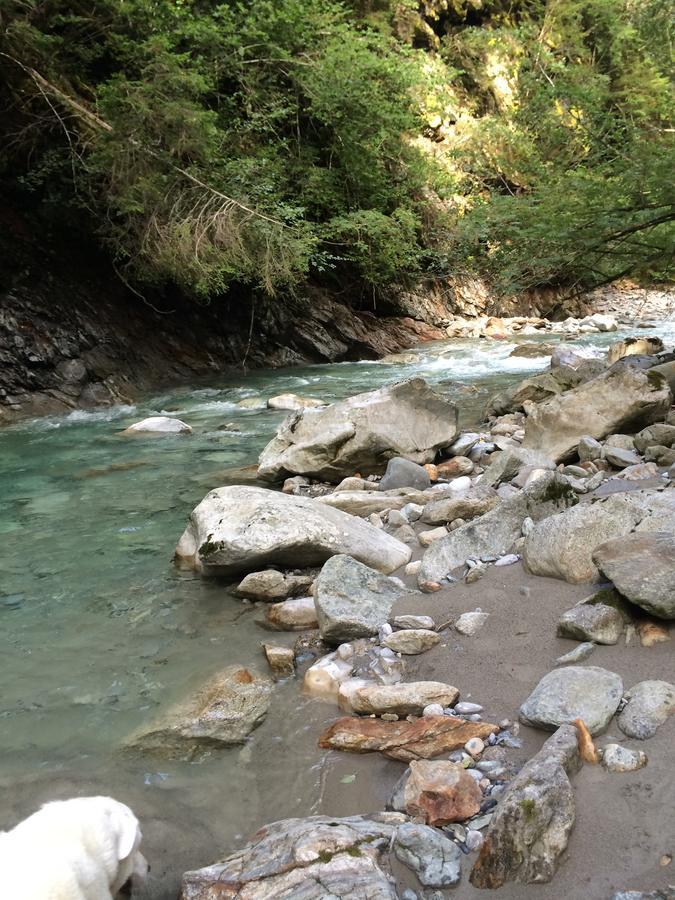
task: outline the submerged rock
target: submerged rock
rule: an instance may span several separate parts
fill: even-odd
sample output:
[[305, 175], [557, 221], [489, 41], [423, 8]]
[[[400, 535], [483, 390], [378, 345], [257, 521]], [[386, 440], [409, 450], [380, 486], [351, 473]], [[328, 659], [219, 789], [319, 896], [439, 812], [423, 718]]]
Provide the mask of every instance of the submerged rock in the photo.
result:
[[335, 644], [353, 638], [377, 635], [379, 625], [388, 621], [395, 602], [407, 593], [408, 589], [399, 580], [387, 577], [346, 555], [336, 555], [326, 562], [315, 582], [315, 603], [321, 636], [326, 642]]
[[271, 409], [293, 411], [308, 408], [320, 408], [327, 405], [326, 401], [314, 398], [305, 398], [293, 393], [287, 393], [272, 397], [267, 400], [267, 407]]
[[421, 681], [419, 682], [403, 683], [392, 685], [376, 685], [362, 687], [350, 695], [350, 705], [354, 712], [365, 715], [394, 713], [401, 716], [420, 715], [426, 706], [433, 704], [439, 704], [443, 707], [451, 706], [459, 697], [459, 690], [451, 685], [434, 681]]
[[219, 746], [228, 746], [243, 743], [248, 735], [263, 721], [270, 705], [272, 681], [240, 666], [229, 666], [216, 674], [193, 695], [162, 712], [150, 726], [132, 735], [127, 743], [129, 747], [167, 758], [189, 758]]
[[599, 440], [614, 432], [655, 422], [667, 412], [672, 402], [672, 395], [666, 379], [662, 374], [642, 370], [621, 360], [607, 371], [585, 383], [534, 407], [527, 419], [523, 447], [539, 450], [558, 461], [568, 458], [576, 451], [582, 436], [587, 435]]
[[290, 415], [280, 427], [275, 438], [262, 451], [259, 461], [259, 476], [267, 480], [280, 480], [290, 475], [300, 474], [324, 480], [337, 481], [358, 471], [364, 474], [383, 471], [389, 459], [399, 456], [420, 464], [433, 462], [437, 451], [452, 444], [457, 434], [457, 411], [455, 406], [421, 379], [417, 378], [356, 396], [317, 410], [302, 410]]
[[498, 724], [467, 722], [457, 717], [445, 716], [430, 716], [411, 721], [389, 722], [374, 718], [340, 718], [325, 730], [320, 737], [319, 746], [324, 749], [334, 749], [358, 753], [378, 751], [391, 758], [407, 761], [415, 759], [429, 759], [462, 747], [472, 737], [487, 738], [491, 733], [500, 731]]
[[666, 619], [675, 619], [675, 533], [670, 530], [630, 534], [610, 540], [595, 548], [593, 559], [606, 576], [612, 580], [619, 591], [634, 603], [655, 616]]
[[550, 882], [555, 874], [560, 856], [566, 848], [575, 819], [575, 802], [569, 776], [580, 767], [576, 730], [572, 725], [563, 725], [543, 746], [539, 753], [528, 762], [511, 782], [500, 798], [470, 877], [471, 884], [479, 888], [497, 889], [507, 882], [536, 883]]
[[206, 575], [227, 576], [258, 569], [268, 564], [297, 567], [318, 565], [337, 554], [347, 554], [388, 574], [409, 561], [412, 552], [407, 546], [358, 518], [321, 504], [309, 498], [284, 494], [264, 488], [233, 486], [212, 490], [191, 513], [188, 525], [176, 549], [176, 557]]
[[593, 736], [604, 730], [618, 707], [622, 697], [623, 685], [621, 678], [615, 673], [599, 667], [587, 667], [572, 666], [553, 671], [544, 676], [525, 702], [520, 706], [520, 721], [526, 724], [552, 730], [581, 718]]
[[675, 710], [675, 685], [665, 681], [652, 680], [641, 682], [633, 686], [626, 694], [628, 702], [618, 718], [618, 724], [622, 731], [630, 737], [643, 740], [653, 737], [657, 730]]
[[282, 646], [267, 644], [263, 644], [264, 653], [273, 675], [276, 679], [280, 679], [293, 676], [295, 672], [295, 655], [292, 648]]

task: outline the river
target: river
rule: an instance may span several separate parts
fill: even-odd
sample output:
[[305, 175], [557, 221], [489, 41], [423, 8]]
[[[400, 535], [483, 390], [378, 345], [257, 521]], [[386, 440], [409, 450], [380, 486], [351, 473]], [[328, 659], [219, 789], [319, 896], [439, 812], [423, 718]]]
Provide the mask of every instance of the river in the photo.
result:
[[[109, 793], [129, 803], [143, 821], [153, 873], [138, 896], [154, 900], [174, 898], [181, 870], [200, 866], [233, 849], [264, 822], [289, 815], [305, 815], [323, 808], [327, 785], [338, 778], [335, 761], [315, 747], [320, 726], [335, 715], [332, 706], [302, 696], [297, 681], [277, 686], [270, 715], [246, 746], [217, 753], [198, 763], [153, 761], [120, 753], [122, 739], [164, 704], [196, 687], [215, 669], [236, 662], [266, 670], [259, 644], [267, 635], [256, 623], [259, 611], [229, 596], [224, 586], [174, 568], [171, 555], [189, 512], [210, 488], [237, 480], [228, 469], [251, 465], [285, 414], [266, 409], [267, 397], [289, 391], [332, 401], [418, 374], [459, 403], [463, 425], [477, 422], [486, 397], [506, 384], [547, 367], [548, 357], [510, 357], [516, 341], [456, 341], [421, 345], [393, 362], [349, 363], [228, 376], [219, 383], [147, 398], [135, 407], [123, 407], [20, 422], [0, 432], [0, 486], [2, 558], [0, 597], [2, 680], [0, 747], [1, 827], [8, 827], [44, 800], [91, 793]], [[191, 436], [124, 436], [119, 432], [133, 421], [162, 411], [181, 417], [195, 429]], [[340, 812], [359, 812], [365, 800], [380, 801], [383, 786], [362, 794], [345, 782]], [[622, 333], [586, 336], [575, 343], [603, 347], [620, 337]], [[675, 322], [648, 331], [673, 343]], [[555, 342], [557, 335], [525, 340]]]

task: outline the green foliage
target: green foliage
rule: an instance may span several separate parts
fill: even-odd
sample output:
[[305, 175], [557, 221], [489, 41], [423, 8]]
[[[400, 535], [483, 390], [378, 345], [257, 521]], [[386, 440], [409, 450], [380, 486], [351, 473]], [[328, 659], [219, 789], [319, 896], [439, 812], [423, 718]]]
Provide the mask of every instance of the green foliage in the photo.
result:
[[176, 285], [186, 293], [206, 300], [239, 283], [274, 294], [290, 291], [308, 279], [355, 280], [370, 292], [420, 272], [472, 271], [485, 274], [505, 292], [548, 283], [590, 285], [624, 275], [672, 277], [674, 199], [672, 192], [671, 4], [666, 0], [367, 0], [124, 0], [0, 0], [0, 179], [54, 210], [68, 208], [87, 219], [128, 279]]

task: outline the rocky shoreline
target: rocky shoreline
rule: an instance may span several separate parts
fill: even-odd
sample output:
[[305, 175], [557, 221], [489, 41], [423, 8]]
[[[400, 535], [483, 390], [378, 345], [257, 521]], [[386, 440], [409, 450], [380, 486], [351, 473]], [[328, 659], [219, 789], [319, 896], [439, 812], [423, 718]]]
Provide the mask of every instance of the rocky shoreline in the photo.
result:
[[[176, 563], [228, 583], [244, 603], [256, 603], [271, 635], [261, 649], [271, 674], [233, 666], [216, 673], [199, 693], [166, 710], [128, 739], [133, 752], [190, 759], [243, 741], [262, 722], [272, 701], [275, 681], [302, 678], [303, 690], [334, 705], [337, 718], [317, 738], [320, 748], [350, 754], [377, 754], [406, 765], [384, 811], [286, 820], [265, 825], [240, 851], [183, 877], [181, 900], [209, 900], [213, 897], [439, 898], [447, 887], [468, 898], [474, 889], [498, 889], [506, 900], [524, 896], [530, 885], [551, 885], [553, 898], [574, 841], [597, 848], [597, 834], [577, 820], [578, 782], [591, 779], [609, 811], [623, 792], [622, 779], [634, 787], [635, 821], [657, 801], [640, 791], [641, 772], [667, 772], [675, 699], [668, 645], [675, 607], [675, 353], [638, 336], [612, 344], [605, 358], [590, 358], [562, 346], [552, 355], [551, 368], [491, 400], [480, 429], [460, 432], [454, 405], [419, 378], [323, 407], [288, 401], [293, 410], [260, 456], [257, 484], [215, 488], [198, 504], [176, 549]], [[632, 884], [615, 883], [611, 841], [598, 865], [598, 882], [611, 884], [613, 900], [669, 897], [673, 806], [666, 802], [658, 819], [665, 831], [641, 839], [649, 862], [626, 870]], [[543, 623], [542, 645], [562, 639], [572, 648], [557, 657], [544, 651], [535, 667], [511, 657], [510, 671], [523, 671], [512, 686], [495, 687], [498, 657], [513, 653], [513, 638], [537, 616]], [[139, 422], [141, 430], [175, 429], [174, 420]], [[504, 715], [504, 697], [516, 694], [516, 714]], [[611, 896], [586, 884], [577, 896]], [[344, 784], [359, 779], [359, 756]], [[493, 695], [487, 707], [474, 682]]]

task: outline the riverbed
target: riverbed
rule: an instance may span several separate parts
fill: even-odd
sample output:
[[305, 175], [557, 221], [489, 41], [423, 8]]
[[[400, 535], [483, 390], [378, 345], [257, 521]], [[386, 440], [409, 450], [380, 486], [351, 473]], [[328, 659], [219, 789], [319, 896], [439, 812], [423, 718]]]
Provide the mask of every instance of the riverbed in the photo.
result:
[[[332, 705], [303, 697], [298, 680], [276, 686], [270, 715], [245, 746], [215, 753], [200, 762], [163, 762], [119, 752], [124, 738], [165, 704], [199, 686], [213, 670], [237, 662], [266, 671], [259, 643], [270, 636], [257, 623], [261, 611], [232, 597], [223, 585], [174, 568], [171, 556], [188, 514], [210, 488], [240, 480], [237, 468], [251, 466], [285, 414], [266, 409], [268, 397], [290, 391], [331, 401], [418, 374], [458, 403], [462, 426], [478, 422], [487, 397], [508, 384], [547, 367], [549, 358], [510, 356], [518, 341], [456, 341], [422, 345], [389, 361], [338, 364], [228, 376], [221, 381], [147, 398], [142, 404], [26, 421], [0, 432], [0, 485], [2, 557], [0, 650], [3, 662], [0, 744], [1, 828], [9, 827], [45, 800], [94, 793], [108, 793], [130, 804], [142, 821], [153, 872], [136, 897], [161, 900], [175, 898], [180, 874], [232, 851], [261, 824], [278, 818], [324, 811], [335, 815], [368, 811], [386, 797], [388, 785], [378, 780], [367, 786], [340, 780], [361, 763], [317, 750], [316, 740], [322, 725], [336, 716]], [[175, 414], [195, 429], [190, 436], [122, 436], [124, 427], [150, 414]], [[598, 349], [632, 331], [587, 336], [573, 343]], [[673, 344], [675, 321], [648, 331]], [[548, 334], [519, 341], [555, 343], [560, 337]], [[393, 784], [395, 764], [382, 762], [377, 779], [391, 771]], [[291, 645], [292, 634], [280, 638]]]

